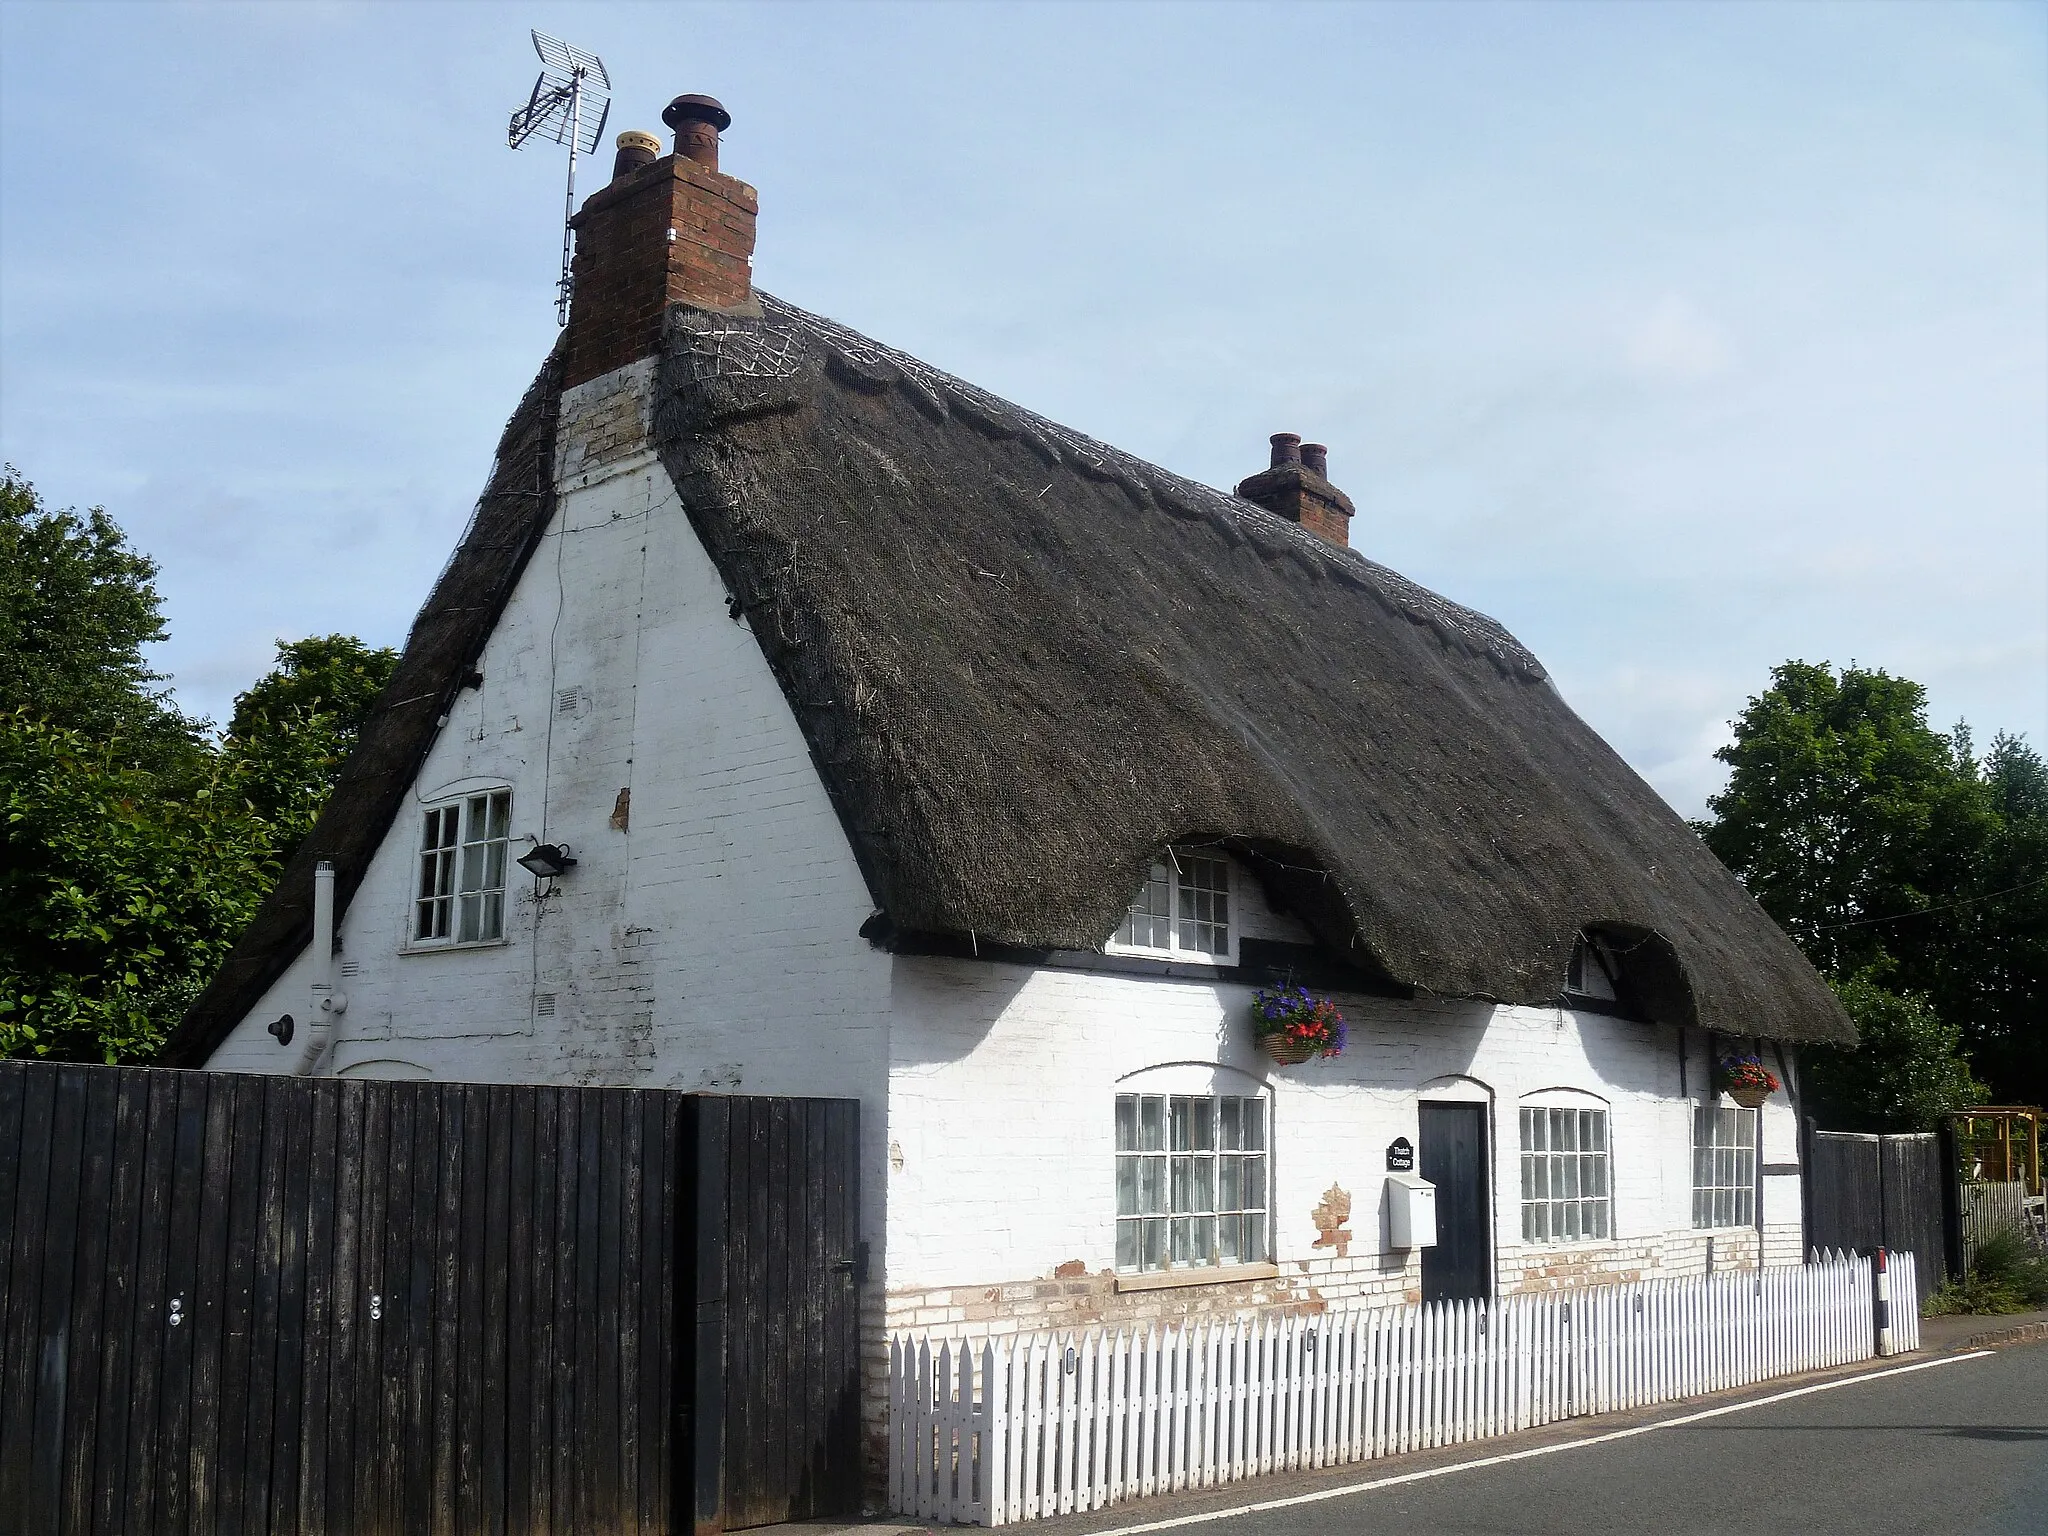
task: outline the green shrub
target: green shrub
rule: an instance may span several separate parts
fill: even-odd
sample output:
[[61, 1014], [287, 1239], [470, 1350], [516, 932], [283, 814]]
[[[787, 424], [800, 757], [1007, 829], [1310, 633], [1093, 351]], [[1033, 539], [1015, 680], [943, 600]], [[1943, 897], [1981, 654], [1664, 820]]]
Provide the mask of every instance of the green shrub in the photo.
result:
[[2007, 1227], [1992, 1233], [1979, 1242], [1973, 1261], [1973, 1271], [1996, 1283], [2007, 1285], [2030, 1307], [2048, 1306], [2048, 1254], [2043, 1254], [2019, 1229]]
[[1978, 1243], [1970, 1271], [1959, 1279], [1950, 1279], [1932, 1293], [1923, 1308], [1923, 1315], [1967, 1314], [1978, 1315], [2008, 1314], [2048, 1306], [2048, 1256], [2039, 1251], [2019, 1229], [2007, 1228], [1992, 1232]]

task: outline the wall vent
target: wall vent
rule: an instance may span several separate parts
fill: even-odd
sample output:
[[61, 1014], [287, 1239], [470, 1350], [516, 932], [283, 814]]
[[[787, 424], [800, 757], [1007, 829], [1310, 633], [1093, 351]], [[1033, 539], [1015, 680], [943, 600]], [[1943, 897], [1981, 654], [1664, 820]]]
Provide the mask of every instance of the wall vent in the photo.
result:
[[558, 715], [571, 716], [578, 714], [587, 702], [588, 698], [587, 690], [579, 686], [557, 691], [556, 707]]
[[552, 1016], [556, 1013], [557, 994], [551, 992], [536, 995], [536, 1014], [543, 1017]]
[[341, 976], [345, 978], [354, 978], [360, 973], [360, 962], [351, 960], [343, 960], [339, 968]]

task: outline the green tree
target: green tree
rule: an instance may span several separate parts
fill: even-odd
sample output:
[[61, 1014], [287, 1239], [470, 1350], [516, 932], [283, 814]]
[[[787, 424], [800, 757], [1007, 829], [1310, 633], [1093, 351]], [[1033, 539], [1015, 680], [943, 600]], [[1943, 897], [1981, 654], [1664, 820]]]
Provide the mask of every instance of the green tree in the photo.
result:
[[1999, 1102], [2048, 1104], [2048, 763], [2021, 738], [2000, 733], [1981, 766], [1985, 792], [1995, 814], [1995, 828], [1980, 849], [1966, 899], [1940, 917], [1942, 952], [1930, 986], [1938, 1008], [1961, 1025], [1967, 1051]]
[[1845, 977], [1889, 961], [1899, 965], [1905, 986], [1924, 986], [1917, 936], [1908, 935], [1909, 956], [1898, 953], [1896, 932], [1884, 921], [1953, 900], [1970, 886], [1975, 859], [1995, 820], [1970, 758], [1967, 732], [1959, 744], [1929, 728], [1922, 685], [1878, 671], [1791, 662], [1773, 669], [1771, 688], [1752, 700], [1734, 726], [1735, 740], [1715, 754], [1732, 769], [1726, 790], [1708, 801], [1713, 820], [1701, 829], [1708, 844], [1825, 975]]
[[[2025, 742], [2002, 734], [1980, 765], [1967, 726], [1945, 736], [1928, 726], [1922, 686], [1880, 671], [1791, 662], [1773, 669], [1771, 686], [1750, 701], [1720, 757], [1732, 771], [1699, 833], [1838, 989], [1871, 1033], [1856, 1057], [1815, 1055], [1816, 1072], [1835, 1086], [1817, 1097], [1866, 1128], [1890, 1114], [1890, 1128], [1907, 1129], [1953, 1089], [2038, 1101], [2048, 1090], [2042, 1069], [2043, 1032], [2048, 1029], [2048, 814], [2048, 772]], [[1972, 1081], [1959, 1049], [1991, 1087]]]
[[222, 751], [234, 769], [235, 782], [251, 808], [273, 827], [280, 861], [287, 859], [314, 822], [359, 734], [362, 723], [398, 664], [398, 652], [388, 648], [373, 649], [354, 636], [334, 634], [277, 644], [277, 664], [237, 701]]
[[279, 643], [277, 666], [237, 700], [233, 723], [218, 743], [174, 708], [141, 650], [165, 635], [151, 563], [103, 510], [51, 512], [11, 466], [0, 480], [0, 906], [0, 1054], [117, 1061], [147, 1060], [216, 970], [317, 815], [397, 657], [342, 634]]
[[1817, 1047], [1806, 1050], [1808, 1102], [1821, 1123], [1833, 1129], [1878, 1132], [1933, 1129], [1951, 1112], [1983, 1101], [1988, 1089], [1974, 1079], [1961, 1053], [1961, 1031], [1943, 1018], [1923, 995], [1891, 991], [1864, 974], [1834, 984], [1836, 993], [1858, 1027], [1860, 1043], [1856, 1049]]
[[148, 668], [141, 649], [164, 638], [155, 562], [132, 548], [118, 525], [99, 507], [86, 512], [46, 509], [33, 485], [10, 465], [0, 468], [0, 711], [25, 710], [31, 718], [57, 721], [89, 739], [120, 743], [130, 759], [158, 767], [192, 758], [199, 748], [202, 723], [188, 720], [173, 707], [162, 675]]
[[48, 724], [19, 711], [0, 717], [0, 800], [5, 808], [0, 863], [0, 1054], [111, 1061], [146, 1061], [220, 963], [276, 877], [273, 831], [235, 791], [230, 765], [214, 757], [196, 782], [184, 767], [174, 781], [134, 764], [125, 744]]

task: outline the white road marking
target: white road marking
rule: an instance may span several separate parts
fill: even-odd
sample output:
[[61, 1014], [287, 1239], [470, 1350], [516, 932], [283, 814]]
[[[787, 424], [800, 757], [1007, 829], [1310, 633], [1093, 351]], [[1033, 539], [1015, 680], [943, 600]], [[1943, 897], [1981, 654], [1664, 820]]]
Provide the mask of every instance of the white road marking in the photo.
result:
[[1987, 1357], [1995, 1351], [1978, 1350], [1802, 1387], [1759, 1398], [1578, 1439], [1365, 1481], [1305, 1494], [1247, 1504], [1231, 1508], [1090, 1532], [1087, 1536], [1135, 1536], [1314, 1503], [1374, 1490], [1621, 1440], [1857, 1384]]

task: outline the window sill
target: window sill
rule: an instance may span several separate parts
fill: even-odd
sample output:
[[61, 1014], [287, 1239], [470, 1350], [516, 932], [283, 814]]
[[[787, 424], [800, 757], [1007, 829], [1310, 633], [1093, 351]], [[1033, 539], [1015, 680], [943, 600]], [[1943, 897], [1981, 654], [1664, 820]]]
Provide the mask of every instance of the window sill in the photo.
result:
[[1591, 1238], [1535, 1240], [1522, 1239], [1520, 1245], [1525, 1250], [1548, 1253], [1592, 1250], [1610, 1246], [1621, 1239], [1612, 1236]]
[[508, 936], [490, 940], [428, 944], [403, 944], [397, 952], [402, 956], [417, 956], [490, 949], [508, 946], [511, 942]]
[[1195, 950], [1172, 950], [1145, 948], [1111, 942], [1104, 945], [1102, 953], [1112, 958], [1156, 962], [1160, 964], [1179, 967], [1197, 967], [1209, 972], [1234, 967], [1239, 963], [1236, 946], [1221, 955]]
[[1115, 1291], [1122, 1293], [1276, 1278], [1281, 1273], [1277, 1264], [1260, 1263], [1119, 1274], [1115, 1278]]

